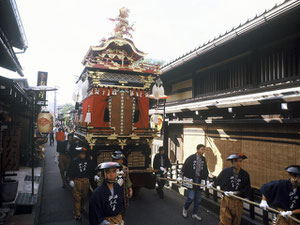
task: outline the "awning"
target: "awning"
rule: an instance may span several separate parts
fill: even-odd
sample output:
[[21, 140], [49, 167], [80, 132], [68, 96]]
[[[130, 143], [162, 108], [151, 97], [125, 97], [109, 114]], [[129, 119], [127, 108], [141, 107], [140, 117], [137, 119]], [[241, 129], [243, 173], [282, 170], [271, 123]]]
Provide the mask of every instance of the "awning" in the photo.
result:
[[[186, 103], [178, 104], [171, 106], [165, 106], [165, 113], [175, 113], [187, 111], [207, 110], [213, 108], [227, 108], [243, 106], [247, 106], [256, 105], [273, 102], [289, 102], [300, 101], [300, 87], [294, 87], [292, 88], [288, 88], [277, 90], [262, 92], [252, 94], [240, 95], [232, 97], [221, 98], [203, 101], [198, 101], [190, 103]], [[151, 109], [149, 114], [154, 114], [156, 109]]]

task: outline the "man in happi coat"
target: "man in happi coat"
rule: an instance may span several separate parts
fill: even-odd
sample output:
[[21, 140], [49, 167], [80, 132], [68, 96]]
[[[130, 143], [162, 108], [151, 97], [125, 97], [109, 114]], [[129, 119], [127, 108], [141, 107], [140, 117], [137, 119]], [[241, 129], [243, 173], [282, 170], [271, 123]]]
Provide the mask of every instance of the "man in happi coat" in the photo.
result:
[[102, 175], [105, 179], [100, 186], [96, 188], [91, 197], [89, 204], [89, 221], [90, 225], [120, 225], [124, 224], [121, 213], [124, 208], [124, 198], [123, 194], [124, 194], [122, 187], [117, 183], [117, 170], [121, 168], [119, 164], [115, 162], [106, 162], [98, 165], [97, 169], [101, 171]]
[[263, 185], [260, 190], [262, 194], [262, 200], [259, 206], [266, 211], [270, 204], [272, 207], [276, 208], [281, 211], [276, 220], [276, 225], [294, 225], [298, 224], [287, 216], [293, 216], [300, 220], [300, 165], [292, 165], [288, 167], [287, 166], [286, 170], [289, 174], [289, 179], [272, 181], [268, 183]]
[[88, 159], [86, 155], [87, 153], [87, 149], [83, 147], [77, 147], [76, 150], [78, 156], [71, 161], [69, 169], [69, 177], [70, 181], [69, 183], [72, 189], [72, 191], [74, 202], [74, 208], [75, 214], [74, 219], [79, 220], [81, 220], [81, 216], [85, 211], [85, 204], [89, 189], [89, 178], [93, 172], [94, 170], [92, 162]]
[[[181, 174], [177, 180], [179, 183], [183, 182], [183, 186], [188, 187], [188, 197], [183, 208], [182, 214], [186, 219], [188, 215], [188, 210], [193, 201], [194, 205], [192, 214], [192, 218], [201, 222], [202, 218], [198, 214], [198, 212], [200, 205], [202, 190], [199, 185], [193, 185], [189, 183], [192, 182], [197, 184], [201, 184], [205, 185], [205, 183], [208, 177], [208, 170], [206, 160], [204, 156], [206, 146], [199, 144], [196, 148], [196, 153], [191, 155], [186, 159], [182, 168]], [[183, 176], [183, 181], [182, 179]]]
[[233, 195], [239, 196], [244, 198], [248, 196], [250, 189], [250, 177], [248, 173], [240, 167], [242, 167], [243, 160], [247, 158], [244, 154], [240, 153], [235, 153], [228, 156], [227, 160], [232, 162], [232, 167], [230, 167], [223, 169], [213, 184], [214, 187], [220, 186], [220, 189], [224, 191], [224, 195], [220, 201], [220, 213], [219, 218], [220, 220], [219, 225], [239, 225], [241, 221], [243, 209], [243, 203], [241, 200], [237, 199], [232, 196]]

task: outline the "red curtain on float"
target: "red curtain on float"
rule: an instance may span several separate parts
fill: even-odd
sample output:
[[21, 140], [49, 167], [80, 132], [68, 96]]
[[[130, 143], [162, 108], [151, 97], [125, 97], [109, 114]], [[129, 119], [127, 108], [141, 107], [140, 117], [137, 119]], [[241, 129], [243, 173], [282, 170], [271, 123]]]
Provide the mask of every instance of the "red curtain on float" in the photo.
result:
[[92, 95], [88, 97], [84, 100], [82, 105], [83, 117], [83, 125], [86, 126], [86, 124], [84, 121], [86, 117], [86, 114], [88, 110], [88, 106], [90, 106], [91, 118], [91, 122], [90, 126], [95, 127], [109, 127], [109, 122], [104, 122], [104, 119], [105, 109], [108, 109], [108, 102], [107, 89], [106, 91], [104, 95], [103, 96], [102, 87], [99, 92], [99, 95]]
[[143, 92], [143, 96], [137, 98], [137, 109], [135, 109], [140, 111], [139, 116], [139, 120], [133, 125], [137, 128], [148, 128], [149, 126], [149, 98], [145, 97], [144, 93]]

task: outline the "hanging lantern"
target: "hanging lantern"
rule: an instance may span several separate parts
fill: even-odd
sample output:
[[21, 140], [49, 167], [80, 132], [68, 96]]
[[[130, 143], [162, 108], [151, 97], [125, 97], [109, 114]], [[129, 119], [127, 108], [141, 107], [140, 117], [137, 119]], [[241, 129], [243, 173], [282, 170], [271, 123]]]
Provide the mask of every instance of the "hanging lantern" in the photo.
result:
[[50, 133], [53, 129], [53, 117], [51, 113], [49, 112], [40, 112], [38, 116], [38, 131], [41, 133]]
[[161, 115], [157, 114], [153, 114], [150, 119], [150, 127], [153, 129], [157, 129], [155, 130], [160, 131], [162, 127], [162, 125], [163, 119]]
[[162, 99], [166, 99], [169, 97], [164, 94], [164, 89], [162, 81], [158, 78], [153, 86], [152, 90], [152, 94], [149, 97], [157, 100]]

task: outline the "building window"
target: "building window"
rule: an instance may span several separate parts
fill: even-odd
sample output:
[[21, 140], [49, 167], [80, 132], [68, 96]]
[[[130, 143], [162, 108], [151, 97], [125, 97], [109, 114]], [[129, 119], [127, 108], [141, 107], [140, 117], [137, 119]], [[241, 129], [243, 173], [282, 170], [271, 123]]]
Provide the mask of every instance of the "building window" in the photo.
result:
[[260, 61], [260, 74], [259, 79], [260, 83], [266, 83], [280, 80], [285, 79], [290, 79], [296, 77], [300, 75], [300, 47], [288, 47], [280, 46], [282, 47], [273, 48], [267, 51], [261, 56]]
[[251, 75], [252, 73], [250, 61], [246, 59], [246, 60], [228, 64], [220, 68], [213, 70], [205, 71], [197, 74], [195, 81], [195, 95], [197, 96], [202, 95], [208, 93], [223, 91], [233, 89], [242, 88], [251, 84], [252, 82], [252, 77]]

